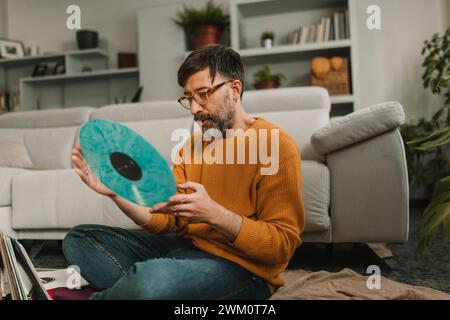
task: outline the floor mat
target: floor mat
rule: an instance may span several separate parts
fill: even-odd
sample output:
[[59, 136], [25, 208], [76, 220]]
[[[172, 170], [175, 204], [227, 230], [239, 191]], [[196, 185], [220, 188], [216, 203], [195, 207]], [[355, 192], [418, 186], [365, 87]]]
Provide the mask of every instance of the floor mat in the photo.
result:
[[393, 281], [381, 276], [378, 282], [373, 276], [364, 276], [357, 273], [350, 269], [346, 268], [338, 272], [333, 272], [321, 271], [313, 272], [301, 270], [289, 270], [280, 275], [286, 283], [270, 298], [274, 300], [289, 299], [309, 300], [314, 299], [365, 300], [400, 300], [450, 300], [450, 295], [446, 293], [429, 288], [409, 285]]

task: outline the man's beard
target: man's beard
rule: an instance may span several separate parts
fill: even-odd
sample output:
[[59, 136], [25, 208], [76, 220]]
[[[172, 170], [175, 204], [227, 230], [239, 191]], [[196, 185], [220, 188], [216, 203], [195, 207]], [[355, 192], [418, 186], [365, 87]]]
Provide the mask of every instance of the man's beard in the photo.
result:
[[203, 134], [210, 129], [214, 129], [218, 130], [222, 133], [222, 137], [226, 137], [226, 130], [231, 128], [234, 123], [234, 109], [231, 103], [231, 100], [229, 96], [226, 96], [222, 105], [219, 109], [217, 113], [213, 114], [210, 113], [206, 114], [196, 114], [194, 117], [194, 121], [198, 121], [209, 120], [209, 124], [201, 125]]

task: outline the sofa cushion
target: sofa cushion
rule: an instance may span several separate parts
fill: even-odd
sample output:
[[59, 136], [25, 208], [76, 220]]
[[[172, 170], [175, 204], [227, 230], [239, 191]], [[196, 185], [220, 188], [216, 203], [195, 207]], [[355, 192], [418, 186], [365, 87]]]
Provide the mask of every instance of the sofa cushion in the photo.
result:
[[405, 119], [405, 115], [402, 106], [397, 102], [385, 102], [356, 111], [336, 120], [332, 121], [324, 127], [316, 131], [311, 137], [311, 142], [316, 151], [321, 155], [325, 155], [336, 150], [343, 148], [382, 134], [388, 131], [395, 129], [404, 123]]
[[95, 109], [91, 107], [78, 107], [76, 108], [58, 109], [31, 111], [26, 111], [6, 113], [0, 116], [0, 128], [41, 128], [60, 127], [75, 126], [80, 125], [89, 119], [90, 113]]
[[[0, 188], [5, 189], [3, 176], [10, 175], [9, 180], [13, 179], [12, 186], [12, 204], [14, 208], [14, 213], [12, 219], [13, 228], [18, 230], [37, 229], [67, 229], [81, 223], [97, 223], [130, 228], [136, 228], [135, 224], [123, 214], [120, 210], [110, 199], [98, 195], [85, 186], [73, 170], [61, 170], [29, 171], [21, 169], [1, 168], [0, 173], [1, 180]], [[316, 161], [302, 161], [302, 196], [304, 203], [306, 218], [305, 232], [322, 232], [328, 230], [330, 226], [330, 220], [328, 212], [330, 195], [329, 190], [329, 173], [326, 166]], [[3, 201], [3, 205], [9, 205], [10, 201]], [[39, 189], [39, 193], [34, 192]]]
[[26, 129], [0, 128], [0, 136], [24, 136], [26, 146], [33, 164], [33, 169], [39, 170], [71, 168], [71, 150], [74, 146], [75, 136], [77, 131], [77, 127], [66, 127], [62, 128], [52, 128]]
[[301, 169], [302, 175], [302, 195], [304, 206], [306, 219], [305, 232], [320, 232], [328, 230], [330, 226], [329, 208], [330, 202], [330, 176], [328, 168], [324, 164], [314, 161], [303, 160]]
[[0, 206], [10, 206], [11, 204], [12, 180], [14, 176], [26, 173], [30, 171], [25, 169], [20, 168], [0, 167]]
[[14, 208], [12, 218], [12, 225], [14, 229], [19, 230], [41, 229], [54, 230], [68, 229], [80, 224], [88, 223], [97, 224], [103, 224], [128, 228], [138, 228], [109, 198], [99, 195], [91, 190], [82, 182], [73, 169], [32, 171], [14, 177], [12, 183], [12, 207]]
[[29, 169], [33, 167], [33, 164], [26, 148], [23, 136], [0, 136], [0, 167], [8, 167]]

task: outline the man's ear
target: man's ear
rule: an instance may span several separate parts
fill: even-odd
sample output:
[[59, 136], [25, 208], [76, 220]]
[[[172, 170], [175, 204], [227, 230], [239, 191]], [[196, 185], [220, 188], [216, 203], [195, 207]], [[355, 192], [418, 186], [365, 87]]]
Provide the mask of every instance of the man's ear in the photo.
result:
[[233, 91], [232, 99], [233, 97], [233, 102], [236, 103], [239, 101], [241, 92], [242, 90], [242, 83], [239, 81], [241, 80], [234, 80], [236, 81], [232, 82], [232, 87], [231, 87]]

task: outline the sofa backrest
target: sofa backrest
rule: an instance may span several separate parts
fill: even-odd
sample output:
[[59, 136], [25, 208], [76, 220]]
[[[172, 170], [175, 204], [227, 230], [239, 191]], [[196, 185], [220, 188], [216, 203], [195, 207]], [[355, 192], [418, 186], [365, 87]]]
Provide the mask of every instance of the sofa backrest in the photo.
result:
[[28, 111], [8, 113], [0, 116], [0, 136], [14, 135], [24, 137], [25, 144], [33, 164], [33, 169], [39, 170], [54, 169], [62, 169], [71, 167], [71, 151], [80, 125], [89, 119], [90, 114], [94, 108], [86, 107], [77, 107], [79, 108], [57, 109], [37, 111]]
[[5, 113], [0, 116], [0, 128], [46, 128], [59, 127], [76, 126], [80, 125], [86, 121], [88, 121], [91, 113], [94, 108], [90, 107], [78, 107], [74, 108], [41, 110], [37, 111], [28, 111]]
[[[81, 124], [91, 119], [100, 118], [113, 120], [123, 123], [140, 134], [156, 147], [166, 160], [170, 162], [171, 154], [182, 141], [170, 139], [175, 129], [192, 130], [192, 116], [189, 111], [185, 110], [175, 101], [156, 101], [130, 104], [112, 105], [96, 108], [82, 107], [78, 108], [20, 112], [13, 113], [0, 116], [0, 135], [23, 135], [35, 169], [58, 169], [71, 167], [71, 149], [79, 141], [78, 132]], [[313, 132], [327, 124], [329, 120], [330, 100], [326, 90], [318, 87], [302, 87], [298, 88], [283, 88], [267, 90], [249, 91], [244, 93], [243, 104], [246, 111], [253, 115], [263, 118], [280, 126], [296, 140], [303, 159], [308, 160], [324, 160], [312, 148], [310, 141]]]
[[330, 101], [329, 94], [324, 88], [318, 87], [299, 87], [295, 88], [285, 88], [261, 90], [244, 92], [243, 99], [243, 105], [246, 111], [251, 114], [265, 119], [277, 125], [283, 129], [294, 138], [301, 153], [302, 159], [307, 160], [311, 160], [324, 161], [323, 157], [316, 153], [310, 142], [313, 132], [329, 123]]

